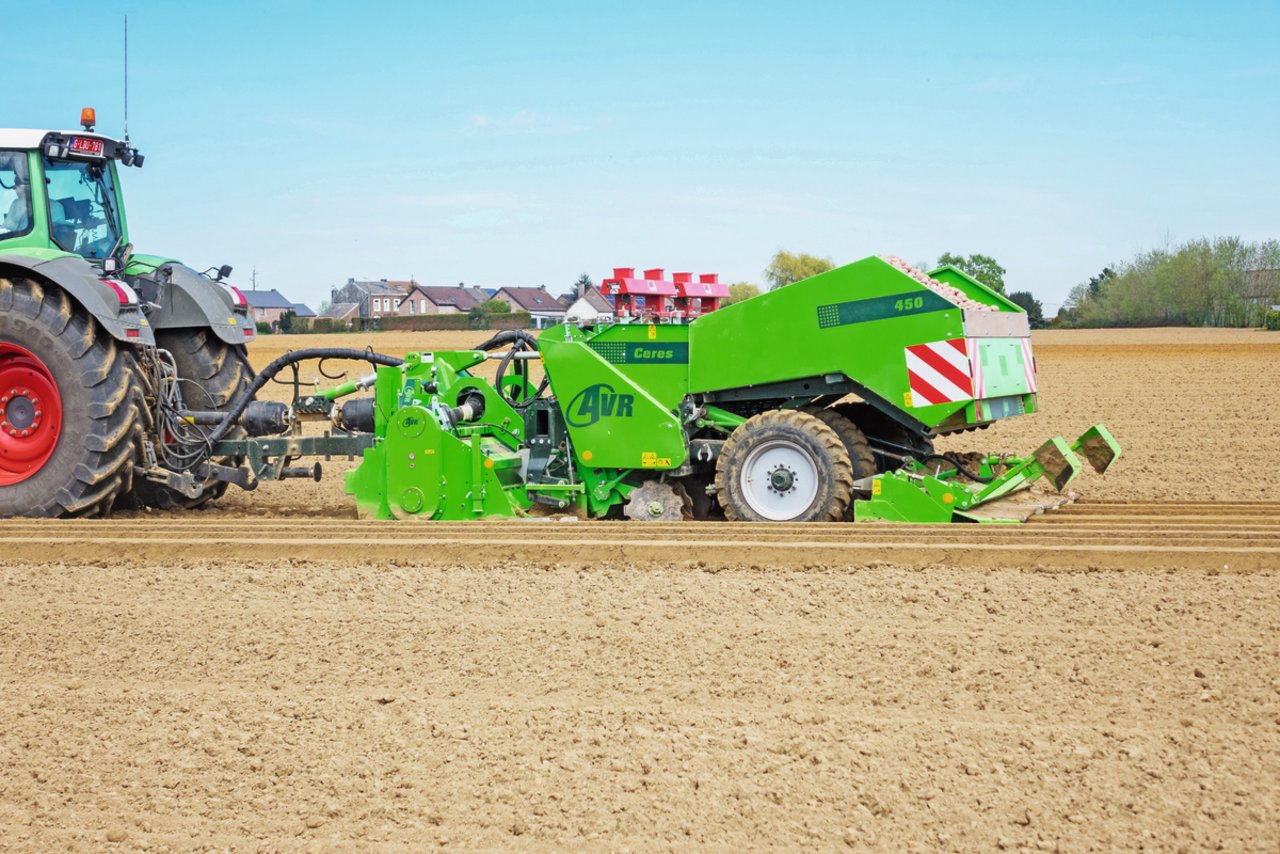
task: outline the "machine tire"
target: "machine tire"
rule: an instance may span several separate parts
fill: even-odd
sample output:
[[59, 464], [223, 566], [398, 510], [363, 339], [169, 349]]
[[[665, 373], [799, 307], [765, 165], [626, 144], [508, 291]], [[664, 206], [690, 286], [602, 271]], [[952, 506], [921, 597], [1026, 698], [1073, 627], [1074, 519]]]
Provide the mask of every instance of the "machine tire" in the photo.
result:
[[[832, 428], [840, 438], [850, 458], [853, 480], [857, 481], [878, 474], [875, 456], [867, 437], [859, 427], [848, 417], [832, 409], [815, 407], [804, 409]], [[853, 503], [851, 502], [845, 517], [848, 521], [853, 519]], [[864, 498], [868, 496], [868, 492], [854, 489], [855, 497]]]
[[[248, 360], [246, 347], [226, 344], [207, 328], [160, 330], [156, 331], [157, 347], [167, 350], [172, 354], [180, 378], [184, 402], [190, 409], [207, 410], [223, 410], [250, 384], [254, 374]], [[136, 501], [144, 505], [161, 509], [195, 509], [223, 496], [228, 486], [225, 482], [210, 481], [199, 498], [190, 498], [159, 483], [140, 480], [134, 496]], [[212, 461], [225, 466], [237, 466], [243, 463], [243, 458], [220, 458]], [[238, 425], [227, 434], [228, 439], [241, 438], [248, 434]]]
[[811, 413], [798, 410], [771, 410], [754, 416], [736, 429], [727, 440], [717, 461], [716, 486], [719, 500], [729, 521], [829, 522], [844, 520], [852, 499], [853, 468], [843, 442], [835, 430]]
[[[866, 437], [876, 437], [898, 445], [914, 448], [913, 456], [919, 459], [934, 453], [933, 440], [913, 435], [906, 427], [891, 420], [865, 404], [841, 404], [829, 410], [853, 422]], [[899, 467], [896, 461], [875, 453], [872, 447], [873, 468], [869, 473], [874, 474], [895, 470]]]
[[[143, 435], [137, 401], [142, 400], [132, 351], [116, 342], [89, 314], [58, 287], [27, 278], [0, 279], [0, 374], [10, 388], [0, 389], [0, 397], [8, 397], [14, 384], [30, 383], [18, 396], [40, 405], [23, 414], [22, 423], [31, 423], [31, 438], [7, 435], [0, 441], [0, 455], [9, 455], [0, 486], [0, 516], [77, 517], [108, 515], [119, 496], [130, 489]], [[10, 401], [3, 401], [4, 424], [11, 423]], [[29, 464], [13, 464], [14, 454], [26, 455]]]
[[866, 435], [851, 419], [833, 409], [817, 408], [807, 408], [803, 411], [810, 413], [833, 429], [839, 437], [849, 455], [854, 480], [872, 476], [878, 473], [876, 468], [874, 454]]

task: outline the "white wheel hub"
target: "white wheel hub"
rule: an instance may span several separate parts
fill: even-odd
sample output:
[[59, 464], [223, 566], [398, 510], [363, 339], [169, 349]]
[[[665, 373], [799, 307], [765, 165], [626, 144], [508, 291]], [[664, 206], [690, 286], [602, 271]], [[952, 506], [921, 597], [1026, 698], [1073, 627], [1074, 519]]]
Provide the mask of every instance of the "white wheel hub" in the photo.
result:
[[810, 508], [817, 495], [819, 474], [817, 463], [804, 448], [786, 440], [773, 440], [762, 444], [752, 450], [742, 466], [739, 483], [744, 500], [755, 513], [770, 521], [787, 521], [798, 517]]

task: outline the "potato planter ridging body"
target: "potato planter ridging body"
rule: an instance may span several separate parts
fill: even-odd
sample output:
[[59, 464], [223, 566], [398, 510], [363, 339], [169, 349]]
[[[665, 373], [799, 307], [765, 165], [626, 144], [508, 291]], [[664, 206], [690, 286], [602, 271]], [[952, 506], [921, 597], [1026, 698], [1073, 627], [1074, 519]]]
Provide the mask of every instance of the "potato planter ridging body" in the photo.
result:
[[[830, 521], [849, 518], [912, 521], [984, 520], [1014, 518], [1071, 500], [1065, 488], [1082, 465], [1078, 453], [1099, 471], [1106, 471], [1120, 450], [1101, 425], [1071, 444], [1053, 438], [1029, 457], [937, 457], [932, 439], [1036, 410], [1036, 385], [1026, 316], [1017, 306], [952, 267], [921, 274], [896, 259], [869, 258], [698, 318], [690, 323], [564, 325], [545, 330], [534, 342], [522, 340], [512, 376], [501, 373], [496, 387], [471, 375], [488, 356], [484, 349], [414, 354], [404, 366], [378, 368], [371, 414], [376, 439], [346, 482], [363, 515], [381, 518], [455, 519], [524, 514], [542, 508], [593, 517], [614, 516], [661, 520], [722, 512], [729, 520]], [[1054, 494], [1000, 505], [1042, 478]], [[526, 367], [535, 355], [546, 375], [545, 394], [534, 390]]]

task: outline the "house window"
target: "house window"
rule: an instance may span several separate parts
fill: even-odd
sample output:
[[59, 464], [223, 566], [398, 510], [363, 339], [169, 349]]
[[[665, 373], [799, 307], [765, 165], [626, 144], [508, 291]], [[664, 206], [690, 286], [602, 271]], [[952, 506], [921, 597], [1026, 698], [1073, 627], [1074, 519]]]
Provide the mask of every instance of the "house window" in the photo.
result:
[[420, 307], [420, 312], [424, 314], [428, 313], [427, 306], [427, 300], [425, 297], [419, 299]]
[[395, 299], [394, 302], [394, 309], [398, 310], [401, 304], [402, 300], [400, 299]]

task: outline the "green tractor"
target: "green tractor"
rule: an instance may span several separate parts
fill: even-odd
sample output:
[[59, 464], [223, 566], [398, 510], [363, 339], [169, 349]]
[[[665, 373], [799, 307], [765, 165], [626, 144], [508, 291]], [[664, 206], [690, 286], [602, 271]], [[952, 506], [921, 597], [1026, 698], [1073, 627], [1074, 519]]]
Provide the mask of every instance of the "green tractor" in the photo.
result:
[[198, 471], [187, 465], [182, 422], [162, 423], [163, 402], [180, 398], [203, 410], [220, 411], [248, 386], [252, 375], [244, 347], [256, 333], [243, 295], [225, 281], [229, 268], [200, 273], [171, 258], [133, 252], [120, 184], [120, 167], [141, 167], [145, 158], [132, 144], [95, 133], [92, 109], [82, 112], [80, 131], [0, 129], [0, 515], [57, 516], [104, 515], [116, 506], [195, 507], [221, 495], [227, 483], [209, 474], [235, 458], [207, 459]]

